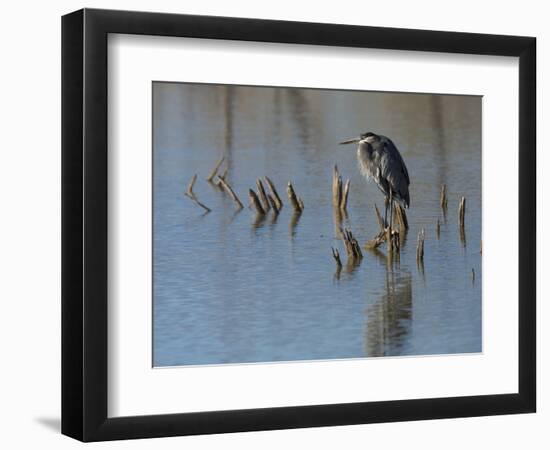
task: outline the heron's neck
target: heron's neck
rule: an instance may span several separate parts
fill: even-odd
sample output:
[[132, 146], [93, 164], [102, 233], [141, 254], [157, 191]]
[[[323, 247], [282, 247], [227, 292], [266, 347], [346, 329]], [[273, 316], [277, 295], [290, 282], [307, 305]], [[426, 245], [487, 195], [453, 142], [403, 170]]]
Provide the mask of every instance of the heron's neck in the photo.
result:
[[361, 142], [360, 142], [357, 149], [357, 156], [360, 161], [366, 159], [370, 158], [371, 154], [371, 146], [365, 143]]

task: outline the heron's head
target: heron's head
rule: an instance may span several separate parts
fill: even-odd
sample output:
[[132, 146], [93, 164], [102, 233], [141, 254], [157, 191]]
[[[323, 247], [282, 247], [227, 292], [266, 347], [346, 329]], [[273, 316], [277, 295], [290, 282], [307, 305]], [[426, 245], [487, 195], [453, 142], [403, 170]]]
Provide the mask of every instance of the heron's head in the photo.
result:
[[340, 142], [340, 146], [341, 145], [364, 142], [371, 143], [379, 139], [379, 136], [372, 132], [366, 132], [357, 137]]

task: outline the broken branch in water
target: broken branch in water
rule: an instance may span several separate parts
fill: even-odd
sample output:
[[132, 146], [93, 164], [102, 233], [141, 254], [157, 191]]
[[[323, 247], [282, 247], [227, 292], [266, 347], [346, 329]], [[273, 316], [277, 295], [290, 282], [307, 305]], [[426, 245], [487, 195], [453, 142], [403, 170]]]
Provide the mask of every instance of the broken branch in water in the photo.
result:
[[400, 232], [396, 230], [391, 228], [391, 226], [388, 226], [384, 233], [385, 240], [387, 244], [388, 255], [392, 255], [395, 251], [398, 257], [399, 255], [401, 244], [400, 236], [402, 236]]
[[333, 170], [332, 185], [332, 200], [335, 210], [338, 209], [344, 212], [346, 212], [349, 193], [350, 185], [350, 181], [351, 180], [347, 179], [344, 185], [342, 179], [339, 173], [337, 165], [335, 165]]
[[357, 240], [349, 229], [345, 228], [342, 233], [342, 237], [345, 247], [348, 258], [349, 259], [353, 260], [357, 259], [361, 259], [363, 255]]
[[342, 265], [338, 249], [333, 247], [331, 247], [332, 251], [332, 255], [338, 267], [341, 267]]
[[436, 236], [439, 241], [440, 235], [440, 222], [438, 217], [436, 224]]
[[194, 174], [190, 182], [187, 187], [187, 191], [183, 194], [192, 200], [192, 201], [200, 207], [206, 210], [206, 212], [210, 212], [212, 210], [199, 201], [193, 191], [193, 188], [197, 178], [197, 174]]
[[258, 178], [256, 181], [257, 188], [258, 190], [258, 194], [262, 204], [262, 206], [265, 212], [269, 211], [271, 207], [266, 194], [262, 181]]
[[302, 201], [296, 194], [291, 182], [289, 180], [287, 187], [287, 192], [290, 202], [296, 212], [302, 212], [304, 205]]
[[275, 200], [271, 195], [272, 194], [267, 194], [267, 198], [273, 210], [275, 215], [278, 215], [279, 213], [279, 209]]
[[462, 231], [463, 229], [464, 231], [465, 213], [465, 207], [466, 201], [465, 197], [462, 197], [459, 204], [459, 209], [458, 213], [459, 217], [459, 225]]
[[417, 263], [422, 263], [423, 265], [424, 255], [424, 248], [425, 234], [425, 230], [423, 229], [419, 232], [418, 236], [417, 245], [417, 250], [416, 255]]
[[466, 201], [465, 197], [461, 197], [461, 199], [459, 205], [458, 215], [459, 221], [459, 233], [460, 241], [465, 248], [466, 244], [465, 223], [465, 207]]
[[282, 208], [283, 204], [273, 183], [270, 179], [269, 177], [265, 176], [264, 178], [267, 184], [270, 191], [272, 197], [275, 202], [277, 208], [277, 212]]
[[[208, 177], [207, 176], [207, 181], [210, 182], [215, 178], [218, 171], [225, 158], [223, 155], [216, 163], [213, 169], [210, 173]], [[225, 177], [225, 173], [224, 176], [218, 178], [223, 178]]]
[[446, 184], [443, 184], [441, 188], [440, 199], [440, 205], [443, 210], [446, 210], [447, 208], [448, 203], [447, 196], [447, 189]]
[[387, 236], [386, 225], [384, 219], [382, 218], [378, 208], [376, 204], [374, 204], [375, 213], [376, 215], [377, 221], [379, 225], [379, 232], [376, 236], [365, 243], [364, 247], [371, 250], [375, 249], [387, 240]]
[[227, 166], [226, 168], [223, 173], [224, 174], [218, 175], [218, 180], [216, 181], [216, 185], [219, 189], [223, 191], [223, 188], [221, 184], [219, 179], [226, 180], [227, 175], [228, 171], [228, 170]]
[[244, 207], [242, 203], [237, 196], [229, 184], [222, 178], [218, 176], [218, 179], [219, 183], [227, 194], [231, 197], [238, 206], [240, 210]]
[[197, 178], [197, 174], [194, 174], [187, 187], [185, 194], [189, 196], [193, 196], [193, 188]]
[[367, 249], [371, 249], [371, 250], [375, 249], [380, 246], [380, 245], [386, 241], [387, 235], [385, 230], [383, 230], [371, 240], [367, 241], [364, 247]]
[[389, 247], [390, 253], [396, 252], [396, 253], [399, 257], [400, 248], [401, 240], [400, 242], [400, 237], [401, 235], [399, 231], [395, 230], [391, 230], [390, 232], [389, 230]]
[[295, 232], [295, 230], [299, 222], [301, 215], [302, 215], [302, 211], [295, 210], [292, 214], [290, 220], [289, 225], [289, 229], [291, 236], [294, 236]]
[[336, 208], [340, 208], [341, 199], [342, 193], [342, 179], [339, 174], [337, 165], [335, 165], [333, 171], [332, 186], [333, 206]]
[[255, 192], [251, 189], [249, 189], [249, 199], [250, 205], [254, 207], [258, 214], [264, 215], [265, 211], [261, 204], [259, 199]]
[[342, 192], [342, 196], [340, 200], [340, 209], [342, 210], [346, 210], [347, 208], [348, 194], [349, 196], [350, 181], [351, 180], [347, 179], [344, 185]]

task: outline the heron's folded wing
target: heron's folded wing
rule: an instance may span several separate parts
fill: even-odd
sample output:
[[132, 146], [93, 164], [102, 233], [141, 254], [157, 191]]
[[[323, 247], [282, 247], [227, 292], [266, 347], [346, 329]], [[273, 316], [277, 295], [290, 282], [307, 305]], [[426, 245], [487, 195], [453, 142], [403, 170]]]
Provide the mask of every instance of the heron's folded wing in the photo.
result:
[[403, 159], [395, 146], [390, 142], [386, 144], [385, 149], [380, 158], [380, 167], [381, 175], [386, 179], [393, 189], [408, 205], [409, 201], [409, 191], [408, 187], [410, 183], [409, 174]]

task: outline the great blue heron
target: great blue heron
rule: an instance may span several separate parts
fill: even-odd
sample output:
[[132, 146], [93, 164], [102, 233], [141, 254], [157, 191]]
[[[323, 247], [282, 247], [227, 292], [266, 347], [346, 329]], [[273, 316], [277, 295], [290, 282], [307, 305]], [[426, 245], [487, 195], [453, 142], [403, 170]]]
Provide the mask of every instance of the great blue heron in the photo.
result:
[[385, 223], [387, 223], [387, 218], [388, 206], [390, 206], [390, 221], [393, 208], [393, 202], [397, 201], [406, 208], [410, 206], [409, 188], [410, 180], [405, 163], [400, 153], [395, 145], [388, 137], [376, 134], [372, 132], [366, 132], [358, 137], [341, 142], [340, 144], [347, 144], [358, 143], [357, 157], [361, 173], [368, 179], [373, 179], [385, 197]]

